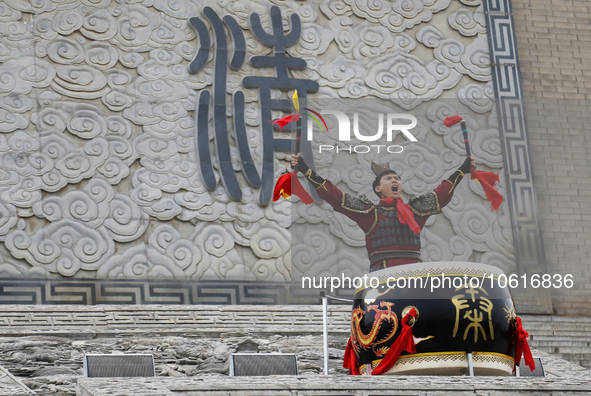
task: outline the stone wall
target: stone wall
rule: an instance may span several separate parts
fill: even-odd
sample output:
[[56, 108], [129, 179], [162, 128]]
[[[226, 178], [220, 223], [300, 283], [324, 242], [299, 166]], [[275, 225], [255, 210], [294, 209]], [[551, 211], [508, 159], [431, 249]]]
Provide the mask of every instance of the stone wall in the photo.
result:
[[[301, 22], [300, 39], [282, 53], [306, 62], [304, 70], [289, 70], [290, 78], [321, 99], [352, 102], [374, 112], [394, 110], [415, 113], [420, 120], [413, 132], [417, 138], [402, 160], [392, 155], [349, 156], [335, 162], [332, 154], [314, 155], [317, 169], [348, 193], [372, 195], [365, 180], [372, 177], [368, 160], [389, 161], [403, 175], [405, 196], [427, 193], [458, 166], [465, 151], [460, 130], [441, 127], [443, 117], [457, 113], [464, 115], [478, 167], [501, 174], [501, 191], [508, 198], [508, 185], [518, 189], [513, 206], [506, 200], [497, 213], [490, 212], [478, 183], [463, 181], [443, 213], [430, 220], [422, 234], [423, 260], [481, 261], [517, 273], [525, 260], [541, 261], [528, 250], [529, 225], [537, 233], [536, 215], [516, 221], [520, 202], [532, 209], [537, 205], [520, 176], [503, 167], [509, 153], [528, 150], [522, 144], [511, 152], [501, 152], [507, 136], [498, 132], [506, 111], [497, 109], [486, 27], [487, 15], [482, 0], [408, 2], [408, 9], [398, 9], [389, 2], [338, 1], [228, 3], [204, 2], [212, 11], [191, 2], [138, 1], [132, 7], [116, 1], [39, 1], [34, 4], [10, 0], [0, 10], [0, 157], [0, 276], [24, 279], [173, 279], [177, 280], [291, 282], [304, 275], [361, 275], [367, 268], [364, 235], [357, 226], [325, 206], [293, 207], [286, 200], [268, 204], [269, 185], [288, 168], [286, 152], [272, 146], [289, 135], [270, 130], [268, 120], [283, 114], [261, 105], [259, 83], [277, 72], [253, 66], [252, 58], [271, 55], [272, 6], [279, 3], [286, 35]], [[549, 270], [575, 276], [575, 289], [555, 294], [557, 313], [590, 314], [584, 283], [591, 278], [584, 222], [589, 219], [587, 143], [589, 73], [584, 67], [589, 55], [588, 6], [582, 1], [513, 1], [513, 5], [538, 195], [541, 207], [546, 254]], [[204, 117], [203, 144], [197, 145], [198, 102], [207, 107], [211, 94], [221, 87], [213, 81], [225, 83], [226, 110], [217, 117]], [[65, 296], [63, 284], [56, 298], [51, 287], [43, 299], [37, 286], [24, 286], [35, 301], [26, 300], [3, 282], [2, 291], [16, 297], [10, 302], [43, 303]], [[212, 28], [232, 25], [232, 40], [223, 45]], [[284, 107], [293, 86], [274, 90], [272, 100]], [[315, 134], [315, 143], [337, 143], [333, 127], [330, 134]], [[243, 109], [243, 137], [236, 135], [235, 109]], [[266, 33], [253, 34], [250, 16], [257, 14]], [[244, 38], [245, 58], [232, 56], [240, 37]], [[229, 55], [233, 63], [221, 73], [215, 61]], [[210, 179], [204, 176], [204, 152], [211, 154]], [[251, 178], [248, 163], [261, 171], [262, 184]], [[375, 120], [361, 116], [362, 127], [375, 130]], [[227, 17], [235, 23], [222, 26], [217, 17]], [[203, 25], [189, 23], [188, 16], [199, 17]], [[247, 151], [238, 149], [241, 138], [247, 139]], [[220, 153], [222, 136], [229, 145]], [[88, 290], [101, 285], [88, 281]], [[78, 292], [72, 282], [68, 293]]]
[[[311, 305], [242, 306], [168, 305], [119, 306], [38, 306], [6, 305], [0, 320], [0, 364], [37, 392], [65, 392], [64, 395], [73, 395], [77, 380], [81, 379], [84, 353], [150, 353], [154, 355], [156, 373], [161, 381], [163, 376], [196, 384], [207, 382], [212, 389], [224, 389], [234, 381], [227, 376], [229, 371], [228, 356], [234, 352], [280, 352], [297, 354], [299, 374], [315, 382], [319, 394], [326, 394], [334, 382], [345, 381], [347, 372], [342, 367], [344, 352], [350, 333], [350, 306], [332, 305], [328, 306], [329, 365], [330, 381], [323, 377], [323, 318], [321, 304]], [[547, 379], [536, 378], [542, 388], [534, 388], [546, 395], [556, 390], [554, 382], [585, 385], [587, 391], [591, 376], [591, 318], [544, 316], [523, 316], [523, 324], [530, 334], [530, 343], [535, 357], [541, 357], [547, 374]], [[461, 377], [435, 377], [432, 382], [439, 387], [450, 386]], [[488, 377], [488, 380], [500, 385], [500, 377]], [[424, 391], [414, 393], [410, 391], [404, 395], [425, 395]], [[135, 394], [131, 388], [126, 388], [125, 395]], [[232, 384], [238, 389], [245, 388], [243, 383]], [[413, 377], [396, 377], [405, 382]], [[479, 377], [478, 383], [486, 382], [485, 378]], [[417, 377], [419, 382], [426, 377]]]
[[591, 302], [589, 298], [591, 278], [591, 244], [589, 240], [591, 229], [588, 224], [591, 219], [591, 163], [588, 158], [591, 151], [591, 70], [589, 63], [591, 56], [591, 5], [586, 0], [512, 0], [518, 49], [522, 75], [536, 187], [541, 215], [546, 257], [549, 273], [574, 274], [575, 286], [572, 290], [562, 289], [554, 293], [553, 300], [554, 311], [561, 315], [591, 315]]
[[[370, 161], [387, 162], [402, 176], [404, 197], [429, 193], [458, 168], [466, 154], [461, 129], [442, 126], [446, 116], [460, 114], [465, 118], [477, 167], [504, 174], [483, 1], [436, 0], [395, 3], [387, 1], [281, 1], [247, 2], [135, 1], [40, 0], [32, 4], [22, 1], [7, 1], [0, 12], [0, 188], [0, 277], [20, 278], [145, 280], [160, 279], [218, 281], [296, 281], [305, 275], [363, 275], [368, 269], [365, 235], [358, 226], [323, 203], [300, 207], [285, 200], [269, 202], [275, 179], [289, 169], [290, 134], [273, 129], [271, 121], [291, 111], [291, 96], [296, 87], [301, 100], [313, 95], [320, 100], [307, 105], [317, 111], [348, 108], [359, 113], [362, 135], [369, 136], [376, 130], [378, 114], [411, 113], [418, 118], [411, 142], [396, 130], [391, 141], [405, 148], [403, 155], [375, 150], [367, 155], [308, 152], [307, 161], [345, 192], [372, 197]], [[428, 222], [421, 235], [423, 261], [473, 261], [491, 264], [510, 272], [517, 272], [508, 199], [497, 212], [491, 212], [479, 183], [464, 181], [455, 190], [454, 200]], [[330, 131], [314, 133], [314, 143], [347, 146], [341, 139], [334, 116], [326, 116]], [[60, 294], [77, 293], [74, 283], [60, 286]], [[36, 296], [36, 287], [28, 286], [27, 292]], [[501, 176], [501, 193], [508, 182]], [[354, 137], [351, 146], [365, 141]]]

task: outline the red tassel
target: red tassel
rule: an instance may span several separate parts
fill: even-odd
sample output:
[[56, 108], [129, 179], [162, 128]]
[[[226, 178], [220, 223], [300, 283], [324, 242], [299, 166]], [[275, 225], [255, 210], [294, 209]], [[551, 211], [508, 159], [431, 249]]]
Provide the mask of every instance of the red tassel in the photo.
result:
[[291, 173], [280, 176], [276, 183], [273, 196], [273, 202], [277, 201], [281, 196], [287, 199], [291, 194]]
[[281, 176], [278, 180], [275, 186], [273, 197], [273, 202], [277, 201], [281, 197], [287, 199], [293, 194], [297, 196], [305, 204], [310, 204], [314, 202], [313, 198], [309, 195], [302, 185], [297, 177], [297, 170], [292, 173], [288, 173]]
[[350, 336], [346, 349], [343, 364], [343, 368], [349, 369], [349, 375], [360, 375], [359, 369], [359, 365], [353, 350], [352, 342]]
[[304, 188], [301, 184], [297, 176], [297, 171], [295, 171], [291, 174], [293, 175], [291, 179], [292, 181], [292, 191], [294, 195], [295, 195], [306, 205], [314, 203], [313, 199]]
[[453, 116], [448, 116], [444, 121], [444, 126], [449, 127], [461, 122], [463, 120], [461, 116], [457, 115]]
[[298, 114], [291, 115], [281, 118], [277, 120], [273, 121], [273, 124], [278, 124], [280, 127], [281, 132], [282, 128], [289, 123], [298, 121], [301, 116], [298, 112]]
[[416, 348], [414, 342], [412, 331], [412, 327], [408, 325], [408, 321], [411, 317], [416, 319], [417, 315], [415, 310], [413, 307], [402, 320], [402, 329], [400, 334], [388, 351], [377, 367], [372, 371], [371, 375], [380, 375], [385, 373], [392, 368], [398, 359], [403, 350], [412, 354], [416, 353]]
[[[502, 196], [495, 188], [496, 183], [499, 182], [499, 176], [492, 172], [480, 171], [471, 170], [471, 179], [478, 181], [481, 183], [487, 199], [491, 204], [491, 210], [498, 210], [502, 202], [503, 198]], [[450, 127], [464, 121], [461, 116], [457, 115], [446, 117], [443, 123], [446, 127]], [[469, 149], [467, 137], [465, 130], [466, 126], [464, 122], [461, 127], [464, 131], [464, 135], [467, 153], [470, 153]]]
[[535, 365], [527, 339], [529, 336], [528, 332], [523, 329], [522, 325], [522, 321], [520, 317], [517, 317], [515, 324], [515, 346], [516, 344], [515, 353], [515, 364], [517, 367], [520, 363], [522, 355], [526, 364], [530, 369], [531, 371], [535, 371]]
[[502, 202], [503, 198], [501, 194], [496, 190], [495, 186], [499, 181], [499, 176], [493, 172], [481, 171], [471, 171], [471, 179], [476, 180], [481, 183], [487, 199], [491, 204], [491, 210], [498, 210]]

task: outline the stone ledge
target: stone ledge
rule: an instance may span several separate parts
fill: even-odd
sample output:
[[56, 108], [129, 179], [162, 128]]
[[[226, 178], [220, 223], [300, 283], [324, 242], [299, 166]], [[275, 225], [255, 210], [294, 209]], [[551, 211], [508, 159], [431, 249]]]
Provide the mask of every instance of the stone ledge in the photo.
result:
[[[0, 319], [0, 335], [19, 334], [51, 333], [62, 330], [68, 332], [76, 331], [80, 332], [111, 333], [118, 331], [155, 330], [162, 333], [191, 331], [197, 328], [205, 332], [209, 330], [252, 329], [264, 332], [265, 328], [272, 326], [282, 331], [291, 332], [322, 333], [322, 316], [321, 305], [272, 305], [268, 306], [254, 305], [228, 306], [219, 307], [207, 305], [149, 305], [127, 306], [88, 306], [66, 305], [62, 306], [48, 305], [25, 306], [19, 305], [2, 305], [3, 315]], [[579, 317], [564, 317], [527, 315], [522, 317], [526, 326], [530, 326], [535, 334], [545, 335], [582, 336], [591, 331], [591, 318]], [[329, 331], [337, 333], [348, 332], [350, 328], [350, 305], [329, 305]]]
[[136, 395], [188, 396], [193, 395], [213, 396], [274, 395], [299, 396], [326, 395], [342, 396], [397, 395], [483, 395], [493, 396], [520, 394], [526, 391], [528, 395], [562, 395], [578, 395], [591, 393], [591, 379], [554, 378], [470, 377], [437, 377], [383, 376], [378, 379], [369, 377], [317, 376], [311, 377], [293, 376], [245, 377], [216, 377], [170, 378], [141, 378], [79, 379], [77, 386], [77, 396]]

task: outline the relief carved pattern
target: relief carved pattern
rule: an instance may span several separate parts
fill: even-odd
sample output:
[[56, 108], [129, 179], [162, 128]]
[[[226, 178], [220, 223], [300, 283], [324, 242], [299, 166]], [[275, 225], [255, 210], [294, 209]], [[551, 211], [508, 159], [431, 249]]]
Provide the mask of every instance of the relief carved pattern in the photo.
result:
[[[199, 16], [203, 7], [187, 0], [5, 0], [0, 6], [0, 236], [4, 257], [0, 257], [0, 272], [9, 277], [73, 277], [290, 281], [305, 275], [361, 275], [367, 268], [363, 231], [323, 203], [304, 207], [283, 200], [261, 207], [257, 190], [238, 177], [243, 192], [240, 202], [231, 199], [220, 181], [219, 160], [213, 153], [213, 172], [219, 187], [207, 189], [197, 163], [195, 108], [202, 90], [213, 90], [213, 50], [201, 72], [190, 74], [188, 66], [199, 49], [199, 37], [188, 25], [188, 16]], [[320, 85], [318, 97], [332, 100], [370, 98], [381, 100], [382, 107], [366, 109], [386, 113], [394, 107], [418, 114], [419, 124], [411, 131], [420, 142], [405, 145], [405, 161], [389, 154], [378, 159], [389, 162], [403, 175], [405, 194], [425, 194], [460, 164], [464, 152], [461, 131], [442, 127], [444, 116], [460, 113], [467, 121], [472, 147], [479, 164], [500, 173], [503, 168], [484, 15], [480, 0], [426, 0], [382, 1], [351, 0], [303, 2], [293, 0], [241, 1], [220, 0], [206, 2], [220, 17], [231, 15], [243, 32], [248, 56], [241, 69], [228, 71], [226, 86], [228, 95], [243, 90], [243, 76], [272, 76], [268, 69], [252, 67], [250, 57], [269, 54], [269, 48], [260, 43], [251, 32], [250, 15], [257, 12], [264, 30], [271, 31], [271, 5], [281, 6], [286, 26], [290, 13], [299, 15], [302, 31], [300, 40], [286, 50], [291, 56], [306, 59], [307, 68], [291, 72], [293, 78], [312, 79]], [[515, 270], [511, 225], [505, 203], [498, 214], [487, 212], [480, 187], [471, 185], [460, 192], [437, 220], [431, 220], [423, 234], [424, 260], [472, 260], [491, 263], [510, 271]], [[368, 185], [370, 157], [356, 156], [344, 170], [331, 167], [335, 154], [314, 154], [319, 173], [351, 192], [373, 196]], [[244, 90], [244, 119], [252, 160], [260, 167], [263, 155], [259, 98], [256, 90]], [[237, 176], [243, 172], [237, 142], [230, 131], [230, 161]], [[274, 165], [276, 177], [288, 170], [287, 153], [275, 152]], [[316, 144], [343, 145], [332, 134], [315, 134]], [[444, 225], [453, 230], [451, 237], [442, 237], [437, 231]], [[362, 128], [375, 129], [372, 120], [360, 117]], [[227, 106], [228, 125], [232, 125], [233, 107]]]

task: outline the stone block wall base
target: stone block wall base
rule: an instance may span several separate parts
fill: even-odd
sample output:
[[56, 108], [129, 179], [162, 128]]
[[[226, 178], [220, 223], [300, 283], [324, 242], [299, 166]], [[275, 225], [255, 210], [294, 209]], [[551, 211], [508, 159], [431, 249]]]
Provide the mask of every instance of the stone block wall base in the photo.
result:
[[436, 377], [382, 376], [378, 378], [365, 376], [351, 377], [317, 376], [311, 377], [293, 376], [245, 377], [220, 377], [184, 378], [159, 378], [79, 379], [77, 389], [77, 396], [153, 395], [172, 396], [339, 396], [376, 396], [381, 395], [428, 396], [500, 396], [533, 395], [556, 396], [591, 394], [591, 379], [541, 378], [471, 377]]

